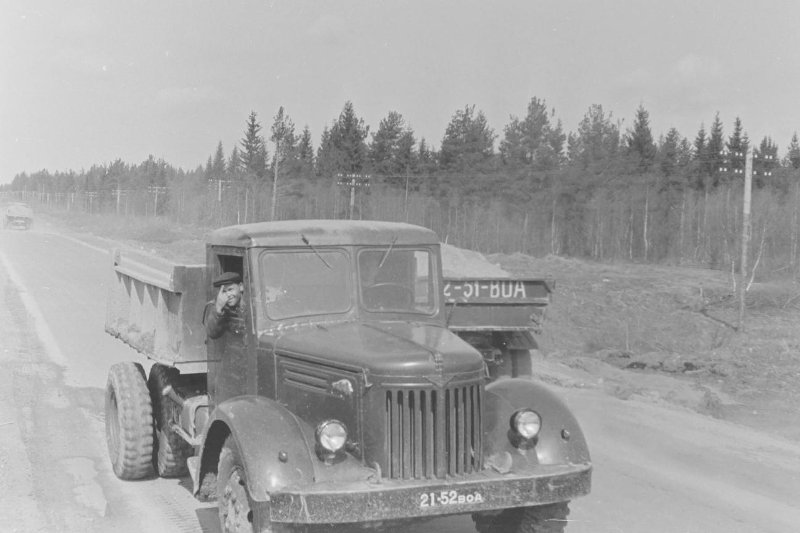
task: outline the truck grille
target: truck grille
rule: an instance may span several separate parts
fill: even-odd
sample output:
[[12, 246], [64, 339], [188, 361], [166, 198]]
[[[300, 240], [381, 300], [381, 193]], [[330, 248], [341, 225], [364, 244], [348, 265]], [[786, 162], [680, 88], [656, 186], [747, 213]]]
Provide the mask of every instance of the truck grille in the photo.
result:
[[482, 468], [482, 386], [478, 384], [436, 390], [432, 389], [412, 390], [404, 389], [390, 390], [386, 392], [385, 442], [388, 461], [388, 477], [398, 479], [441, 478], [472, 473]]

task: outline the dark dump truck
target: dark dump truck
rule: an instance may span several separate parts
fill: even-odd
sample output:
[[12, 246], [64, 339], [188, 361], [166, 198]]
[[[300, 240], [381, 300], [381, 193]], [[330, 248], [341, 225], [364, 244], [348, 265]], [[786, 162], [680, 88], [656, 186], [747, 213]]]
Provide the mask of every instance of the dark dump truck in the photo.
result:
[[[175, 265], [128, 253], [114, 252], [106, 330], [146, 355], [147, 363], [119, 362], [110, 368], [106, 393], [106, 437], [114, 473], [121, 479], [191, 475], [196, 498], [217, 501], [222, 530], [263, 532], [374, 528], [456, 514], [471, 514], [478, 532], [559, 532], [565, 529], [569, 501], [590, 492], [592, 468], [588, 448], [578, 422], [558, 396], [530, 377], [528, 350], [536, 344], [531, 336], [549, 299], [551, 285], [543, 280], [443, 278], [439, 237], [429, 229], [402, 223], [306, 220], [250, 224], [218, 229], [207, 236], [205, 265]], [[242, 309], [220, 338], [208, 339], [202, 322], [207, 304], [217, 295], [211, 281], [224, 272], [236, 272], [243, 281]]]

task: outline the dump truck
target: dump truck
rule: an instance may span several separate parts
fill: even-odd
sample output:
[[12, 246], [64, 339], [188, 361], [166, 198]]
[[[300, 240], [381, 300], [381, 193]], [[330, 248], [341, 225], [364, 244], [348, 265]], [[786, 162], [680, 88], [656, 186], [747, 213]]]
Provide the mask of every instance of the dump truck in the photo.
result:
[[[194, 496], [203, 501], [217, 500], [221, 530], [265, 532], [374, 528], [467, 513], [480, 533], [564, 531], [570, 500], [590, 493], [592, 466], [586, 440], [574, 415], [554, 392], [531, 377], [530, 363], [522, 364], [549, 299], [552, 283], [545, 280], [443, 276], [440, 238], [431, 230], [410, 224], [366, 221], [297, 220], [248, 224], [217, 229], [207, 235], [205, 265], [177, 265], [134, 253], [114, 251], [105, 330], [139, 351], [144, 359], [118, 363], [110, 367], [105, 396], [106, 437], [113, 470], [121, 480], [191, 475]], [[217, 339], [207, 335], [203, 321], [218, 292], [211, 282], [224, 273], [235, 273], [243, 288], [240, 310]]]

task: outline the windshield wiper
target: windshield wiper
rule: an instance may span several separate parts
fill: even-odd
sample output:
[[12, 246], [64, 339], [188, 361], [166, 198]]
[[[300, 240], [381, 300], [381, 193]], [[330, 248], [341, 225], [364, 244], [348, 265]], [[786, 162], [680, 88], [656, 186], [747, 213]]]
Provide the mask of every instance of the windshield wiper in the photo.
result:
[[331, 265], [326, 261], [316, 249], [309, 241], [304, 234], [301, 234], [301, 238], [303, 243], [307, 245], [324, 264], [328, 269], [332, 269]]
[[381, 259], [381, 260], [378, 265], [377, 270], [380, 270], [382, 267], [389, 254], [392, 250], [394, 245], [397, 240], [397, 235], [395, 235], [392, 240], [389, 247], [384, 254]]

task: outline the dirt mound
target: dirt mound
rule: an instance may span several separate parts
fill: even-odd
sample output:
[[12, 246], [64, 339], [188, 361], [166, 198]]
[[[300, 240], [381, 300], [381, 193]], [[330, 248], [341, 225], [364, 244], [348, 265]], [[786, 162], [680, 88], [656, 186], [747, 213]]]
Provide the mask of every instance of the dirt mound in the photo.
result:
[[441, 244], [443, 271], [445, 277], [499, 277], [506, 278], [511, 277], [511, 274], [495, 263], [486, 258], [482, 253], [456, 247], [448, 244]]

